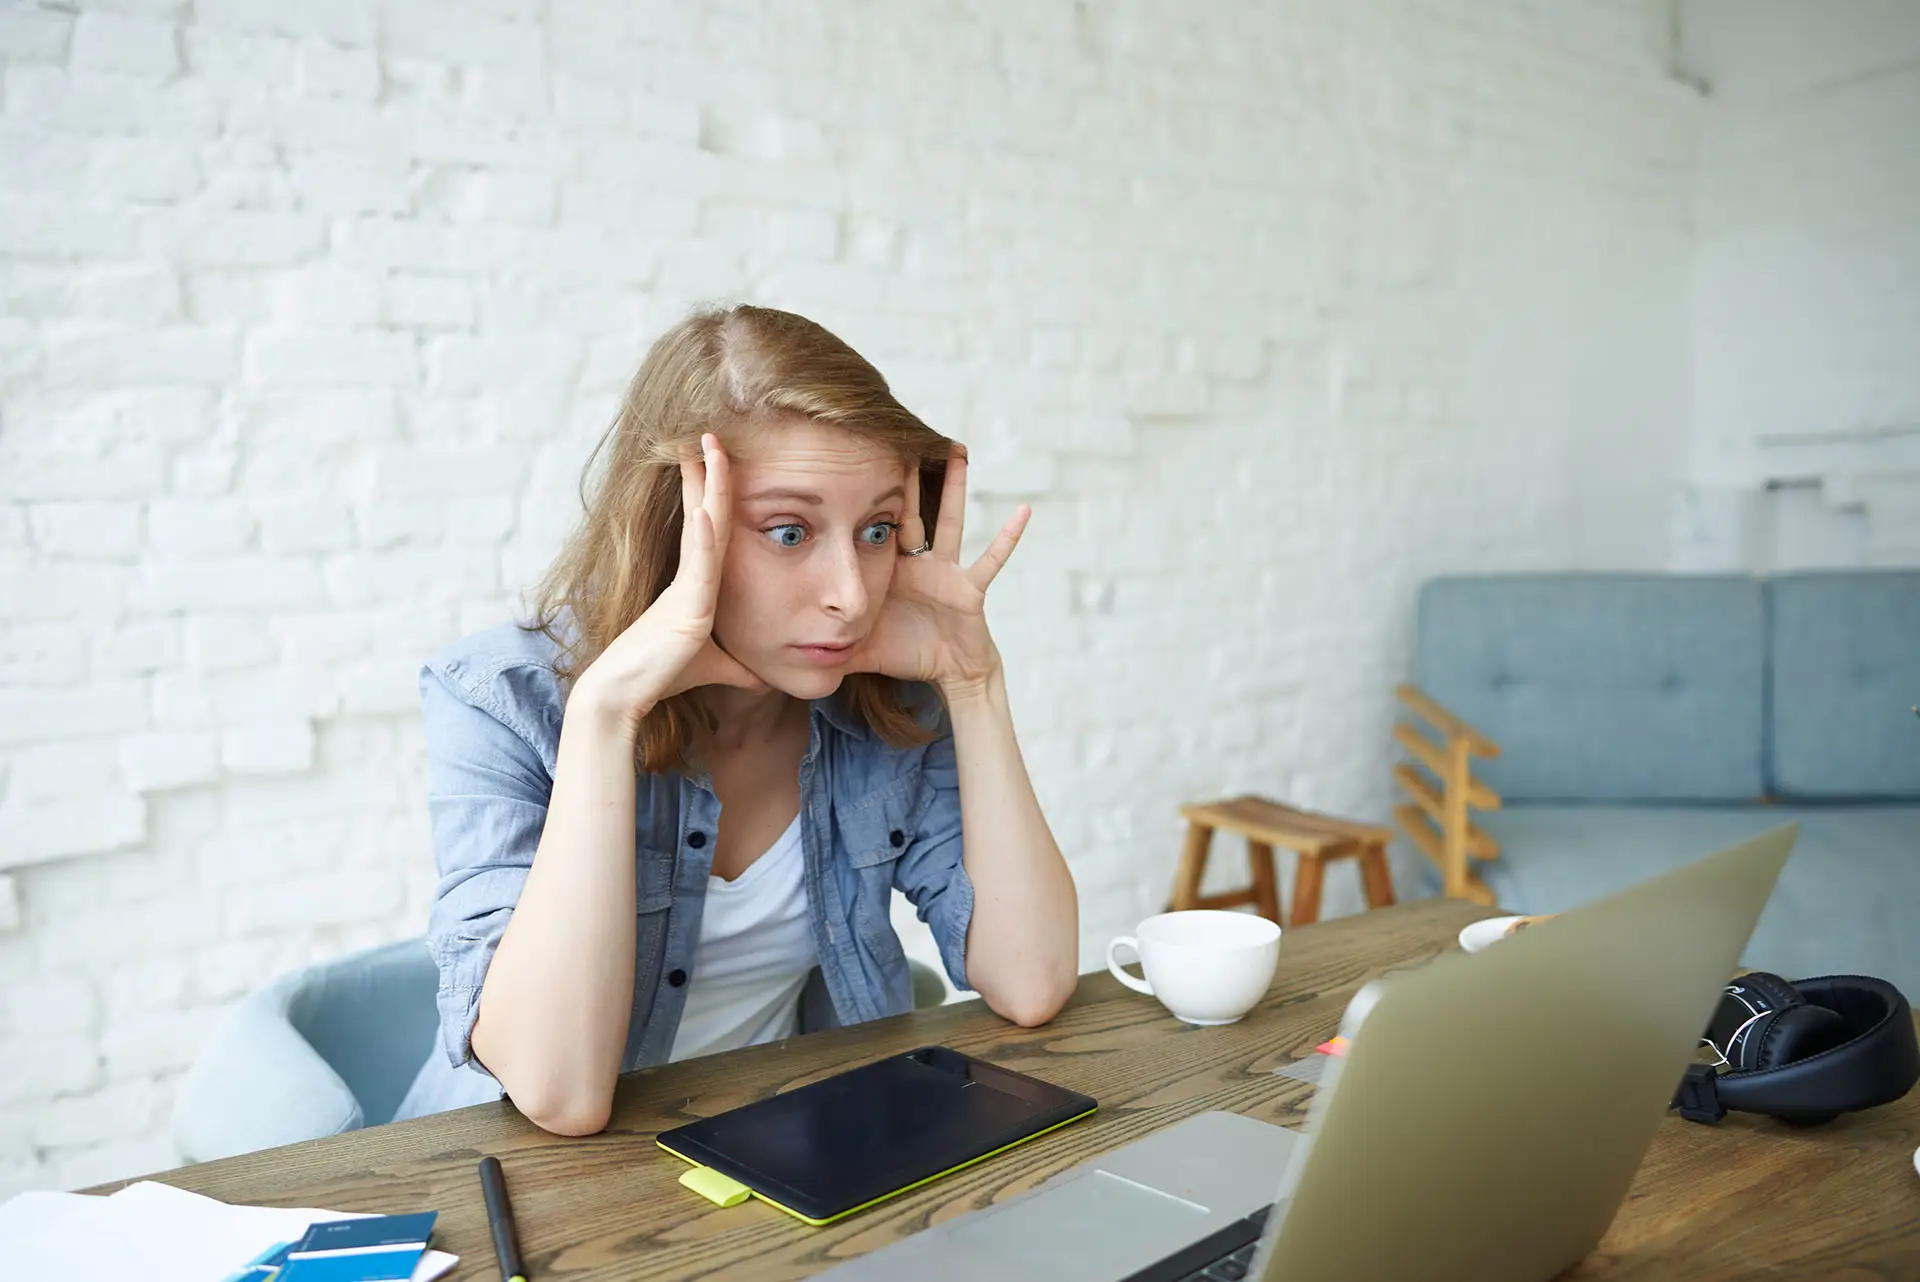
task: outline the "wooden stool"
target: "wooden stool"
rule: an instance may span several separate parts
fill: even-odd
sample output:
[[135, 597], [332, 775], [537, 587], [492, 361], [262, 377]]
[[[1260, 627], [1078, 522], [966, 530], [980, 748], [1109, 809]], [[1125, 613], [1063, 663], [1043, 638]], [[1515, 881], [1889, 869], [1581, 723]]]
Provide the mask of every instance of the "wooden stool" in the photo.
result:
[[[1298, 854], [1290, 925], [1306, 925], [1318, 920], [1325, 863], [1337, 859], [1358, 858], [1368, 908], [1391, 906], [1395, 901], [1385, 852], [1393, 830], [1298, 810], [1252, 795], [1222, 801], [1181, 806], [1189, 825], [1171, 902], [1172, 909], [1227, 908], [1253, 903], [1261, 915], [1281, 922], [1273, 848], [1278, 846]], [[1199, 893], [1214, 830], [1221, 828], [1239, 833], [1247, 839], [1252, 883], [1248, 889], [1207, 896]]]

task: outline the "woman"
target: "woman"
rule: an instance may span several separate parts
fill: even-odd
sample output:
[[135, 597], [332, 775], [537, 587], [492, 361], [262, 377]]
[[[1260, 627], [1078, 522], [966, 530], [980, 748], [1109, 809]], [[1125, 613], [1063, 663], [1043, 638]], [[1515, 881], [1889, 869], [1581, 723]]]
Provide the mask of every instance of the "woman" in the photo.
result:
[[606, 458], [581, 523], [542, 586], [533, 623], [502, 625], [453, 645], [422, 669], [439, 890], [430, 920], [445, 1057], [432, 1055], [398, 1112], [401, 1118], [505, 1095], [545, 1130], [586, 1135], [606, 1126], [617, 1074], [645, 1065], [901, 1012], [911, 1007], [909, 970], [888, 911], [896, 885], [930, 924], [949, 976], [1004, 1017], [1029, 1026], [1050, 1020], [1074, 988], [1078, 910], [1073, 883], [1037, 803], [1011, 725], [1000, 657], [984, 622], [984, 592], [1015, 547], [1030, 513], [1023, 506], [974, 565], [960, 564], [966, 454], [901, 407], [870, 364], [820, 326], [787, 312], [744, 307], [692, 316], [654, 344], [594, 458]]

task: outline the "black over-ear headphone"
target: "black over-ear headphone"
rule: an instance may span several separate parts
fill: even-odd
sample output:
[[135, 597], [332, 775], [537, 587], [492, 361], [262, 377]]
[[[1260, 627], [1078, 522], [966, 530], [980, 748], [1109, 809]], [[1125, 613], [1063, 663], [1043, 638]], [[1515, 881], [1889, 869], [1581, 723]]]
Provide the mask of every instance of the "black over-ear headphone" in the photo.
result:
[[1920, 1045], [1907, 999], [1887, 981], [1863, 976], [1827, 976], [1792, 983], [1767, 972], [1751, 972], [1728, 984], [1701, 1043], [1716, 1051], [1722, 1065], [1690, 1064], [1672, 1105], [1688, 1120], [1717, 1124], [1730, 1109], [1767, 1114], [1797, 1125], [1828, 1122], [1842, 1112], [1865, 1109], [1902, 1098], [1920, 1079]]

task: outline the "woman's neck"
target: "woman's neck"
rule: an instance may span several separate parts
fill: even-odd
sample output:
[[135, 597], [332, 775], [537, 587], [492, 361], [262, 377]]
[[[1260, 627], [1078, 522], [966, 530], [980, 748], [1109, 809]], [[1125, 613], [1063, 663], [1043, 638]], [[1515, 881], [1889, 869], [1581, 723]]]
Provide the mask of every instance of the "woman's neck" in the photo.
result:
[[758, 693], [717, 685], [701, 692], [702, 701], [718, 722], [715, 731], [700, 734], [696, 742], [706, 754], [727, 754], [773, 742], [805, 722], [809, 706], [805, 701], [777, 691]]

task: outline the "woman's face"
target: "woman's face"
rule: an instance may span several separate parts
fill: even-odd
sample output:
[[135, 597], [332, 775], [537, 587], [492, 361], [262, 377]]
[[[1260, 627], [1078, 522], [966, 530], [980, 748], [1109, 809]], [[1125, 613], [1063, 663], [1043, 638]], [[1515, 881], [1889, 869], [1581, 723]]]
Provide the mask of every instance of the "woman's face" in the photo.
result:
[[714, 636], [723, 649], [775, 689], [807, 700], [831, 694], [844, 679], [852, 646], [868, 634], [885, 599], [897, 561], [899, 525], [905, 521], [909, 469], [894, 454], [842, 430], [796, 416], [760, 433], [732, 459], [732, 519], [717, 601]]

